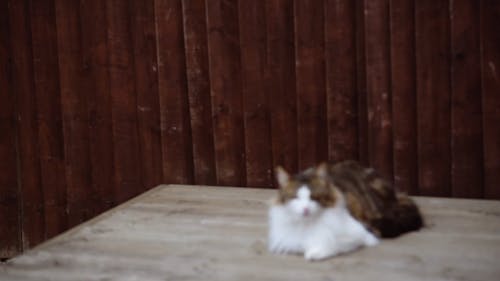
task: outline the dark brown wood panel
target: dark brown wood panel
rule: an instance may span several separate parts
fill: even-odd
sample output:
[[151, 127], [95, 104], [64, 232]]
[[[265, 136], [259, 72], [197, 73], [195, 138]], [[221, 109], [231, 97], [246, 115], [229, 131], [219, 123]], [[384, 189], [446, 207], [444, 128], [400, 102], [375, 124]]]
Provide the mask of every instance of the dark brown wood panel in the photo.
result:
[[383, 175], [388, 178], [392, 178], [393, 172], [392, 143], [392, 114], [390, 80], [390, 40], [389, 0], [372, 0], [364, 2], [365, 20], [365, 40], [366, 74], [367, 106], [368, 122], [367, 126], [368, 134], [368, 161], [370, 165], [375, 168]]
[[414, 0], [390, 0], [390, 47], [391, 53], [390, 57], [391, 67], [392, 114], [393, 126], [393, 153], [394, 183], [396, 187], [411, 194], [418, 194], [417, 143], [416, 98], [415, 65], [415, 47]]
[[188, 86], [189, 108], [193, 153], [194, 183], [212, 185], [216, 184], [216, 177], [213, 128], [212, 121], [212, 112], [210, 92], [210, 81], [209, 64], [207, 34], [207, 18], [205, 4], [205, 0], [183, 0], [183, 12], [184, 34], [186, 65], [186, 70]]
[[364, 2], [365, 0], [355, 0], [355, 6], [356, 20], [355, 24], [356, 44], [356, 86], [358, 110], [358, 131], [359, 161], [368, 166], [368, 126], [367, 103], [366, 59], [365, 46], [365, 25]]
[[356, 36], [354, 23], [356, 18], [355, 3], [349, 0], [327, 0], [325, 4], [325, 48], [326, 70], [327, 115], [328, 121], [328, 158], [332, 161], [337, 161], [358, 158], [358, 128], [357, 124], [358, 110], [356, 90]]
[[265, 0], [258, 0], [254, 1], [239, 1], [239, 22], [241, 49], [242, 83], [245, 135], [246, 174], [247, 178], [246, 186], [263, 187], [268, 187], [272, 185], [272, 164], [269, 97], [267, 84], [271, 82], [267, 80], [268, 75], [267, 60], [267, 26], [265, 10]]
[[483, 132], [483, 139], [484, 149], [483, 153], [484, 161], [484, 193], [486, 198], [491, 198], [500, 199], [500, 124], [500, 31], [500, 27], [499, 23], [500, 15], [500, 2], [492, 0], [482, 0], [480, 6], [481, 20], [480, 27], [482, 80]]
[[297, 132], [297, 112], [295, 79], [294, 23], [293, 2], [285, 0], [271, 0], [266, 2], [267, 44], [268, 71], [269, 75], [268, 91], [270, 98], [270, 108], [273, 168], [280, 165], [289, 171], [297, 171], [298, 167]]
[[327, 130], [326, 103], [324, 41], [324, 3], [320, 1], [294, 1], [295, 28], [296, 80], [297, 93], [298, 131], [298, 146], [299, 168], [302, 169], [306, 168], [328, 159], [328, 143]]
[[135, 84], [135, 71], [132, 40], [129, 2], [120, 0], [114, 1], [106, 1], [106, 8], [108, 24], [108, 44], [109, 66], [109, 84], [111, 95], [111, 108], [113, 141], [115, 168], [115, 196], [121, 202], [130, 198], [138, 194], [144, 190], [142, 182], [141, 167], [139, 163], [140, 158], [139, 139], [138, 141], [137, 98]]
[[31, 30], [33, 59], [33, 66], [35, 86], [36, 104], [37, 111], [36, 120], [38, 124], [38, 132], [42, 186], [45, 211], [45, 232], [46, 238], [53, 237], [63, 229], [67, 229], [67, 218], [66, 213], [67, 209], [66, 198], [67, 185], [65, 176], [65, 163], [64, 142], [62, 120], [61, 98], [59, 80], [60, 74], [58, 64], [58, 56], [54, 1], [43, 2], [39, 1], [30, 1]]
[[457, 197], [481, 198], [483, 194], [483, 172], [482, 121], [481, 98], [481, 79], [480, 56], [479, 25], [480, 5], [479, 1], [471, 0], [453, 0], [450, 7], [451, 17], [451, 118], [451, 153], [452, 157], [451, 170], [451, 176], [452, 196]]
[[82, 78], [82, 90], [87, 96], [88, 123], [92, 185], [89, 189], [93, 203], [90, 207], [93, 214], [101, 212], [117, 203], [115, 191], [114, 154], [112, 138], [111, 97], [109, 85], [108, 56], [108, 42], [107, 19], [105, 2], [98, 0], [80, 1], [81, 38], [83, 63]]
[[434, 1], [430, 0], [415, 1], [416, 23], [416, 70], [418, 147], [419, 190], [421, 195], [446, 196], [451, 195], [450, 176], [450, 48], [449, 13], [449, 0]]
[[162, 155], [161, 132], [158, 76], [157, 50], [156, 41], [155, 11], [154, 0], [140, 1], [129, 0], [130, 16], [130, 28], [132, 32], [134, 69], [136, 85], [137, 105], [137, 128], [139, 136], [139, 147], [140, 145], [139, 162], [144, 188], [151, 188], [163, 182], [162, 169]]
[[92, 214], [88, 208], [93, 204], [90, 191], [91, 179], [90, 152], [88, 130], [87, 94], [82, 91], [82, 64], [81, 35], [79, 5], [78, 1], [55, 0], [55, 11], [57, 30], [57, 45], [59, 57], [61, 105], [63, 120], [66, 182], [67, 182], [67, 212], [69, 227], [74, 226], [90, 218]]
[[9, 44], [10, 37], [8, 1], [4, 1], [0, 5], [0, 102], [0, 143], [0, 220], [3, 224], [0, 228], [0, 258], [12, 256], [21, 251], [20, 212], [21, 208], [17, 172], [18, 165], [17, 160], [16, 112], [16, 98], [15, 93], [12, 88], [11, 47]]
[[27, 1], [9, 1], [9, 9], [10, 47], [12, 54], [12, 78], [11, 91], [16, 93], [17, 123], [17, 131], [19, 168], [17, 172], [19, 176], [20, 192], [22, 199], [22, 210], [20, 214], [22, 226], [19, 230], [22, 237], [22, 247], [26, 249], [34, 246], [45, 240], [45, 224], [43, 192], [41, 182], [40, 159], [38, 140], [38, 124], [36, 120], [36, 98], [34, 94], [33, 60], [31, 42], [31, 27], [29, 13], [29, 6]]
[[211, 80], [211, 87], [213, 118], [216, 167], [217, 171], [217, 185], [224, 185], [243, 186], [246, 182], [243, 116], [241, 69], [240, 42], [238, 23], [238, 1], [213, 0], [207, 7], [207, 16], [210, 76]]
[[487, 0], [400, 0], [325, 0], [321, 1], [283, 0], [170, 0], [121, 1], [81, 0], [17, 1], [9, 0], [0, 5], [0, 107], [0, 154], [4, 160], [0, 169], [0, 215], [6, 223], [0, 227], [0, 252], [5, 256], [30, 247], [159, 183], [273, 187], [273, 167], [281, 165], [293, 173], [326, 160], [357, 159], [376, 168], [409, 194], [500, 199], [500, 158], [499, 39], [500, 2]]
[[193, 183], [193, 171], [192, 150], [187, 91], [186, 62], [185, 58], [183, 30], [182, 5], [180, 0], [157, 0], [155, 4], [158, 45], [158, 66], [159, 88], [161, 115], [161, 122], [163, 157], [163, 179], [165, 183]]

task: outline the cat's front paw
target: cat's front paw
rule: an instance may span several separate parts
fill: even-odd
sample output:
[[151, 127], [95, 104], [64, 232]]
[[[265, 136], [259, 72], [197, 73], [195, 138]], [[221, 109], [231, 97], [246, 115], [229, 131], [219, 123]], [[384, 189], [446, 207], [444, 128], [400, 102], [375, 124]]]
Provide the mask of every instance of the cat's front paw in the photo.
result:
[[370, 233], [365, 238], [364, 245], [370, 247], [370, 246], [374, 246], [378, 244], [379, 244], [379, 239], [377, 237]]
[[304, 256], [306, 260], [311, 261], [317, 261], [322, 260], [335, 255], [335, 252], [324, 250], [326, 249], [320, 248], [312, 248], [305, 251]]

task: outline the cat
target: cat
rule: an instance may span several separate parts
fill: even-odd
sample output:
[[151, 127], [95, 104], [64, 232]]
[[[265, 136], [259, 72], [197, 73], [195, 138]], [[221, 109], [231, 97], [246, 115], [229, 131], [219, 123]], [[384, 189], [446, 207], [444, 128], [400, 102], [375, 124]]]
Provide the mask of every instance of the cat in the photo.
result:
[[277, 167], [275, 171], [276, 180], [279, 186], [278, 195], [269, 210], [269, 251], [278, 254], [303, 254], [306, 260], [321, 260], [341, 254], [350, 252], [365, 246], [373, 246], [378, 244], [381, 238], [396, 237], [406, 232], [420, 229], [423, 224], [423, 219], [416, 204], [406, 195], [397, 191], [373, 169], [364, 167], [356, 161], [344, 161], [336, 164], [330, 163], [323, 163], [291, 177], [283, 168]]

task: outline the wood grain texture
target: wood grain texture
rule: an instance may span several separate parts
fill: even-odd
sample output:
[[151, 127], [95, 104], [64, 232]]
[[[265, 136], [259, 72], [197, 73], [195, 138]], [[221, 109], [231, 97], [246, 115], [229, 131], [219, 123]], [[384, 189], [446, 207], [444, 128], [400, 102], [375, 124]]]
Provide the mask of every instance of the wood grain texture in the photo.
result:
[[366, 75], [367, 107], [368, 122], [367, 126], [368, 132], [368, 163], [379, 171], [384, 176], [391, 179], [393, 175], [392, 126], [392, 108], [391, 103], [392, 95], [390, 87], [390, 39], [389, 0], [364, 1], [365, 21], [365, 41]]
[[20, 214], [21, 206], [17, 173], [18, 159], [16, 116], [17, 112], [16, 103], [16, 96], [12, 86], [12, 72], [11, 47], [9, 43], [10, 34], [8, 2], [4, 1], [0, 6], [0, 90], [0, 121], [0, 164], [0, 221], [3, 222], [0, 228], [0, 258], [9, 257], [18, 253], [22, 249], [20, 225], [21, 227]]
[[364, 2], [367, 0], [355, 0], [355, 10], [356, 20], [355, 24], [356, 38], [356, 85], [358, 109], [358, 131], [359, 161], [365, 165], [368, 165], [368, 123], [367, 100], [367, 88], [366, 65], [365, 40], [365, 25]]
[[358, 110], [356, 90], [356, 49], [355, 16], [356, 18], [355, 4], [353, 1], [337, 0], [330, 0], [325, 2], [325, 49], [326, 71], [327, 114], [328, 122], [328, 159], [332, 161], [339, 161], [358, 158]]
[[500, 198], [500, 177], [498, 171], [500, 171], [500, 163], [498, 160], [500, 156], [500, 115], [500, 52], [500, 27], [497, 22], [500, 17], [500, 3], [497, 1], [483, 0], [480, 5], [481, 21], [480, 25], [481, 55], [482, 92], [483, 127], [484, 187], [485, 198]]
[[450, 41], [449, 14], [449, 0], [432, 1], [424, 0], [415, 2], [416, 24], [416, 69], [418, 148], [419, 189], [421, 195], [447, 196], [451, 195], [450, 152]]
[[183, 9], [184, 39], [188, 88], [190, 120], [193, 151], [194, 184], [216, 184], [216, 175], [214, 145], [210, 84], [209, 61], [207, 31], [207, 16], [204, 0], [183, 0], [182, 5]]
[[500, 201], [423, 198], [415, 198], [429, 226], [398, 238], [383, 240], [379, 245], [319, 262], [308, 262], [298, 255], [272, 255], [267, 250], [267, 202], [276, 192], [271, 190], [178, 185], [174, 186], [161, 186], [128, 202], [109, 212], [46, 243], [26, 254], [15, 258], [0, 268], [0, 278], [8, 280], [81, 280], [82, 275], [88, 280], [112, 279], [169, 280], [257, 280], [328, 280], [334, 272], [336, 280], [466, 280], [489, 281], [496, 280], [500, 272], [497, 261], [500, 257], [500, 225], [498, 219], [500, 208]]
[[88, 123], [87, 96], [82, 87], [82, 75], [83, 65], [81, 45], [80, 11], [78, 1], [65, 1], [55, 0], [55, 13], [57, 32], [58, 63], [60, 72], [60, 82], [61, 104], [64, 141], [66, 190], [67, 198], [67, 209], [68, 223], [70, 227], [85, 221], [93, 215], [89, 208], [93, 203], [90, 186], [92, 185]]
[[242, 84], [245, 136], [246, 173], [247, 177], [246, 186], [259, 187], [268, 187], [272, 185], [272, 155], [270, 114], [268, 85], [272, 82], [268, 80], [267, 33], [267, 26], [265, 8], [265, 1], [261, 0], [255, 1], [239, 1], [239, 24], [241, 48]]
[[65, 160], [64, 143], [59, 75], [56, 25], [55, 20], [55, 9], [53, 0], [46, 3], [36, 1], [30, 1], [31, 30], [33, 59], [34, 87], [36, 98], [36, 121], [38, 125], [38, 132], [41, 174], [41, 183], [43, 190], [43, 197], [45, 217], [45, 232], [46, 238], [53, 237], [67, 227], [67, 204], [66, 199], [67, 185], [65, 176]]
[[160, 95], [162, 142], [163, 154], [163, 181], [169, 183], [191, 183], [193, 180], [193, 171], [192, 150], [187, 91], [186, 65], [184, 45], [183, 29], [182, 8], [181, 1], [177, 0], [175, 1], [155, 1], [156, 5], [155, 9], [157, 16], [156, 20], [158, 36], [159, 93]]
[[295, 72], [294, 23], [293, 1], [279, 0], [266, 1], [267, 43], [267, 51], [269, 78], [268, 90], [270, 95], [271, 121], [272, 155], [273, 163], [273, 167], [280, 165], [289, 171], [297, 171], [298, 167], [297, 132], [297, 100], [296, 85], [290, 81], [295, 81]]
[[88, 125], [89, 135], [92, 184], [89, 191], [93, 202], [91, 206], [92, 213], [96, 214], [117, 204], [115, 189], [114, 149], [113, 148], [110, 82], [108, 67], [108, 18], [105, 3], [98, 0], [80, 1], [81, 36], [83, 63], [82, 82], [82, 92], [87, 94]]
[[229, 1], [216, 0], [207, 5], [207, 21], [209, 56], [209, 64], [211, 83], [212, 113], [214, 134], [215, 154], [217, 174], [217, 185], [225, 185], [242, 186], [246, 182], [244, 133], [243, 120], [241, 57], [240, 50], [240, 40], [238, 24], [238, 1], [233, 0]]
[[480, 1], [458, 0], [453, 0], [450, 7], [451, 29], [451, 157], [451, 177], [452, 195], [456, 197], [483, 198], [483, 182], [482, 109], [480, 97], [481, 93], [481, 73], [479, 27]]
[[393, 142], [393, 157], [394, 183], [396, 187], [411, 194], [418, 194], [417, 138], [416, 84], [415, 77], [415, 36], [414, 0], [392, 0], [390, 3], [390, 43], [391, 81], [390, 79], [392, 102]]
[[137, 129], [139, 137], [140, 157], [140, 167], [142, 178], [142, 184], [146, 189], [157, 185], [163, 181], [162, 170], [162, 154], [161, 131], [158, 77], [157, 43], [154, 0], [142, 1], [137, 1], [129, 0], [130, 18], [130, 26], [133, 45], [133, 58], [135, 87], [137, 103]]
[[132, 37], [130, 26], [130, 12], [129, 2], [125, 1], [106, 1], [106, 7], [108, 26], [109, 84], [111, 96], [111, 107], [115, 178], [115, 197], [121, 202], [130, 198], [138, 194], [144, 190], [142, 181], [141, 168], [139, 164], [140, 154], [138, 135], [137, 104], [137, 98], [135, 86], [135, 71], [133, 53]]
[[[17, 123], [17, 130], [19, 169], [18, 173], [20, 177], [20, 194], [22, 198], [21, 226], [22, 248], [30, 248], [45, 240], [45, 224], [43, 192], [41, 183], [40, 156], [38, 138], [38, 123], [36, 119], [36, 96], [34, 94], [33, 60], [31, 42], [31, 27], [29, 13], [29, 6], [27, 1], [9, 1], [9, 25], [11, 38], [10, 42], [12, 53], [12, 91], [16, 93]], [[8, 196], [6, 193], [1, 196]]]
[[295, 50], [297, 105], [298, 149], [298, 160], [300, 169], [304, 169], [328, 159], [328, 148], [326, 104], [324, 40], [324, 3], [320, 1], [294, 1], [295, 33]]
[[500, 5], [497, 1], [447, 0], [355, 0], [290, 1], [286, 0], [173, 0], [120, 1], [80, 0], [18, 1], [8, 0], [1, 3], [0, 20], [0, 125], [5, 133], [0, 136], [0, 153], [4, 159], [0, 172], [0, 201], [2, 218], [10, 222], [0, 227], [0, 233], [9, 233], [8, 244], [2, 249], [17, 249], [12, 224], [22, 241], [21, 248], [26, 249], [63, 230], [103, 211], [161, 182], [273, 187], [272, 169], [280, 164], [293, 173], [322, 161], [353, 158], [378, 169], [399, 188], [412, 194], [500, 199], [499, 148], [499, 27], [498, 23]]

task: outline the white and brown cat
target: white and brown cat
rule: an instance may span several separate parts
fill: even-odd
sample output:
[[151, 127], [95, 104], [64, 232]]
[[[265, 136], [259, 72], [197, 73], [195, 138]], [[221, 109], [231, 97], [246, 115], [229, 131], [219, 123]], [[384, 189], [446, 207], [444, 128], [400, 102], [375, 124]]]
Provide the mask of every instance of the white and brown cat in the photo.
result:
[[349, 252], [364, 246], [372, 246], [378, 244], [380, 238], [389, 237], [395, 237], [406, 232], [419, 229], [423, 223], [418, 207], [409, 197], [402, 193], [395, 191], [391, 184], [376, 173], [374, 169], [364, 167], [354, 161], [346, 161], [335, 164], [324, 163], [292, 176], [279, 166], [276, 170], [276, 177], [279, 187], [278, 196], [269, 211], [269, 250], [274, 253], [283, 254], [291, 253], [296, 254], [303, 254], [307, 260], [320, 260], [340, 254]]

